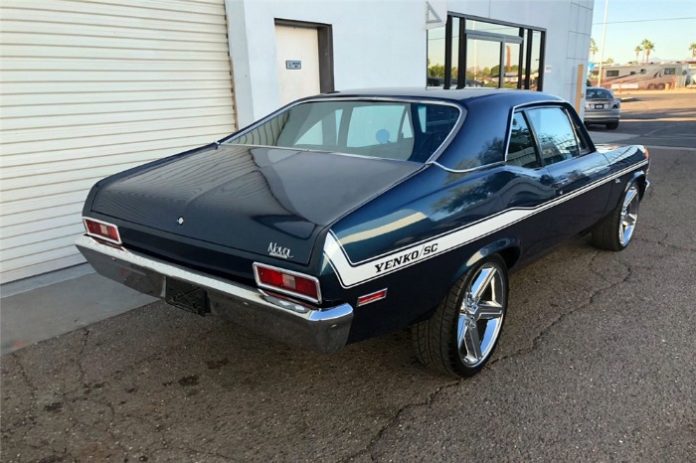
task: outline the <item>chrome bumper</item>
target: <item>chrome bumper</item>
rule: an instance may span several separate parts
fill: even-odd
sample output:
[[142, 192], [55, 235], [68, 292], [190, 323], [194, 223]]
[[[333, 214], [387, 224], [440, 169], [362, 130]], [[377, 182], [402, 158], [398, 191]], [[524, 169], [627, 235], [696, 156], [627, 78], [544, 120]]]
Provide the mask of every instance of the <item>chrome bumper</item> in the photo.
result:
[[322, 309], [274, 296], [264, 291], [191, 270], [125, 249], [103, 244], [85, 235], [77, 238], [76, 246], [98, 273], [141, 292], [164, 299], [167, 277], [193, 284], [206, 290], [211, 312], [260, 333], [288, 343], [327, 353], [338, 351], [346, 344], [353, 316], [353, 308], [348, 304]]
[[602, 121], [613, 121], [620, 120], [620, 110], [589, 111], [587, 109], [584, 114], [584, 120], [587, 121], [601, 120]]

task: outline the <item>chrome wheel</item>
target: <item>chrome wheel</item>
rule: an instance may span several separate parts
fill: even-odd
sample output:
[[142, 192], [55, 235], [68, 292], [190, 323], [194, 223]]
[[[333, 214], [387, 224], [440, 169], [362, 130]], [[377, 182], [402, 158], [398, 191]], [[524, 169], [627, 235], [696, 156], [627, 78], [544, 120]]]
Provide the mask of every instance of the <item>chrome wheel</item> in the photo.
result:
[[627, 246], [632, 238], [635, 228], [638, 216], [639, 200], [639, 194], [637, 186], [634, 183], [627, 191], [624, 197], [620, 214], [620, 219], [618, 232], [619, 236], [619, 241], [622, 247]]
[[457, 323], [457, 346], [461, 361], [468, 367], [476, 367], [485, 361], [492, 351], [500, 332], [505, 312], [505, 299], [502, 274], [500, 269], [492, 263], [485, 263], [472, 280], [463, 298], [459, 311]]

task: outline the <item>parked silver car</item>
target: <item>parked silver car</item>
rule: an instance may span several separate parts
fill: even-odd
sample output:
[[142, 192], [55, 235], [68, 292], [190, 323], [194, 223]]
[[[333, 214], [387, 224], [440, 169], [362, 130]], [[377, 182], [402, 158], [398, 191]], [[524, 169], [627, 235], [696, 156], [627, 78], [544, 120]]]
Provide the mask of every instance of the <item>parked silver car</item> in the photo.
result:
[[596, 124], [600, 124], [604, 125], [609, 129], [615, 129], [619, 126], [620, 116], [620, 101], [615, 97], [611, 91], [600, 87], [588, 87], [586, 91], [586, 97], [584, 121], [585, 125]]

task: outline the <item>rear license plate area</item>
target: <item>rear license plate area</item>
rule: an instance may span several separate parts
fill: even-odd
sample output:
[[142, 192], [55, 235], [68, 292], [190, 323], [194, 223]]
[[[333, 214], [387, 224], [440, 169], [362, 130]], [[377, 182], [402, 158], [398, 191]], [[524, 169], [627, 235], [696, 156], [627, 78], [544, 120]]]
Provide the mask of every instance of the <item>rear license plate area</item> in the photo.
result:
[[604, 104], [595, 104], [595, 109], [604, 109]]
[[186, 282], [170, 278], [166, 278], [166, 282], [165, 301], [171, 305], [181, 309], [201, 315], [209, 312], [209, 307], [207, 294], [205, 290], [199, 286]]

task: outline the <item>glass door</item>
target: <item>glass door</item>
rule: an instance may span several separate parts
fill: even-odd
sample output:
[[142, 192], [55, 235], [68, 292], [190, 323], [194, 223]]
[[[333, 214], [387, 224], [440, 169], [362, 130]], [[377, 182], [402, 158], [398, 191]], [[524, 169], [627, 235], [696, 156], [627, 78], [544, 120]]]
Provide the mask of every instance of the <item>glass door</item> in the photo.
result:
[[502, 41], [476, 38], [467, 38], [466, 55], [466, 81], [465, 86], [470, 87], [492, 87], [496, 88], [500, 87], [501, 61], [501, 53]]

